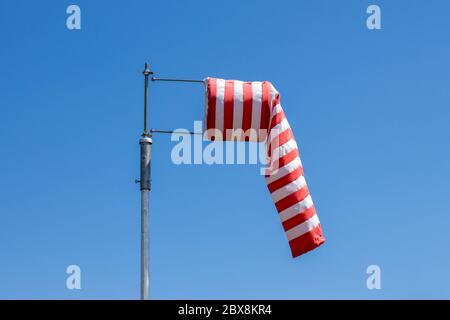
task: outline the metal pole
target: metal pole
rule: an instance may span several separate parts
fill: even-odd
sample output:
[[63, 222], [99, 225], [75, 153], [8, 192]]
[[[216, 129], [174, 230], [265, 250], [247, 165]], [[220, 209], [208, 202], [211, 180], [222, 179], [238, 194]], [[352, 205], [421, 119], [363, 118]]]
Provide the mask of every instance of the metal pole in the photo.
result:
[[150, 172], [151, 166], [151, 149], [152, 141], [151, 134], [148, 129], [148, 89], [149, 75], [152, 75], [151, 81], [165, 81], [188, 82], [194, 82], [203, 83], [203, 80], [175, 79], [158, 79], [153, 77], [153, 72], [149, 70], [149, 66], [145, 62], [145, 70], [142, 72], [145, 78], [144, 89], [144, 131], [139, 140], [140, 146], [140, 175], [141, 205], [141, 267], [140, 294], [141, 300], [145, 300], [149, 299], [149, 217], [149, 202], [151, 186]]
[[141, 201], [141, 281], [140, 292], [141, 300], [147, 300], [149, 297], [149, 199], [151, 186], [150, 181], [151, 148], [152, 140], [148, 130], [147, 122], [148, 112], [148, 76], [153, 73], [149, 70], [147, 62], [143, 73], [145, 78], [144, 93], [144, 131], [139, 141], [140, 145], [140, 179]]

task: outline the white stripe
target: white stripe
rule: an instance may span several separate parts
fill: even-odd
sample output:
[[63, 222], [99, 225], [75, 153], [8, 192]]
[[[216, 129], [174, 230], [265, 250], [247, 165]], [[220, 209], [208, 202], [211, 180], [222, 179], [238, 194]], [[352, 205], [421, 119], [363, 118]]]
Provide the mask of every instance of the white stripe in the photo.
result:
[[272, 102], [274, 98], [275, 100], [276, 95], [280, 94], [278, 92], [272, 84], [270, 84], [270, 90], [271, 100]]
[[284, 198], [301, 189], [306, 186], [306, 182], [304, 176], [301, 176], [297, 178], [297, 179], [290, 183], [273, 192], [271, 195], [274, 202], [276, 202]]
[[262, 82], [252, 82], [252, 113], [251, 128], [256, 129], [256, 130], [260, 129], [261, 114], [262, 102]]
[[[224, 104], [225, 84], [225, 80], [223, 79], [217, 79], [216, 100], [216, 112], [215, 125], [215, 129], [219, 130], [222, 134], [223, 137], [224, 134], [223, 130], [224, 128]], [[217, 137], [216, 140], [218, 140]]]
[[[284, 116], [280, 123], [279, 123], [270, 130], [270, 137], [269, 137], [271, 142], [280, 134], [284, 131], [291, 128], [290, 127], [290, 126], [285, 116]], [[272, 116], [271, 114], [270, 122], [271, 122], [273, 118], [283, 111], [281, 105], [277, 104], [272, 111], [273, 111]]]
[[289, 123], [288, 122], [286, 118], [284, 118], [281, 122], [272, 128], [270, 134], [270, 139], [271, 143], [277, 136], [286, 130], [290, 129]]
[[[243, 82], [241, 81], [234, 81], [234, 95], [233, 100], [234, 98], [233, 119], [233, 129], [242, 129], [243, 111]], [[242, 137], [238, 137], [238, 140], [242, 140]]]
[[273, 168], [269, 167], [266, 171], [268, 176], [266, 179], [267, 184], [279, 179], [300, 167], [301, 166], [301, 162], [299, 157], [295, 158], [295, 159], [284, 166], [280, 168]]
[[272, 117], [279, 113], [283, 111], [283, 110], [280, 103], [278, 103], [273, 109]]
[[279, 213], [281, 221], [283, 222], [297, 215], [302, 213], [313, 205], [312, 197], [309, 194], [305, 199], [301, 201], [286, 209]]
[[[278, 92], [271, 83], [270, 85], [270, 119], [272, 119], [274, 114], [275, 114], [279, 111], [275, 111], [278, 109], [278, 106], [281, 110], [281, 106], [279, 103], [273, 108], [272, 109], [272, 104], [274, 100], [278, 94]], [[270, 121], [269, 124], [270, 126]]]
[[315, 228], [320, 223], [317, 215], [315, 214], [314, 216], [302, 223], [289, 230], [286, 232], [288, 240], [289, 241], [290, 241], [303, 235]]

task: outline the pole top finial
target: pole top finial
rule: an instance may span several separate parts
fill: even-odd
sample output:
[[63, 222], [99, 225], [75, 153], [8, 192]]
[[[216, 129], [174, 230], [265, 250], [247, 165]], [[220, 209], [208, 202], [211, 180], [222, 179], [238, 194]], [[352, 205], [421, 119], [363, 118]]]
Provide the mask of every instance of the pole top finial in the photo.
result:
[[144, 76], [148, 76], [149, 75], [154, 73], [151, 71], [150, 72], [149, 65], [146, 61], [145, 66], [145, 70], [143, 72]]

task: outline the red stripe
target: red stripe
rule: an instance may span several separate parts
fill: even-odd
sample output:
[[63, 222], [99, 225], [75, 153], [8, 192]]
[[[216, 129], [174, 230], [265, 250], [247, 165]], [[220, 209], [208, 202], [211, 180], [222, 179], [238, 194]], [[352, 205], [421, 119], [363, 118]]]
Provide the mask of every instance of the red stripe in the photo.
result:
[[280, 96], [281, 95], [277, 94], [276, 95], [272, 102], [272, 108], [273, 108], [277, 105], [278, 105], [280, 100]]
[[283, 225], [284, 230], [287, 231], [292, 228], [300, 224], [313, 217], [316, 213], [315, 207], [313, 206], [312, 206], [302, 212], [299, 212], [298, 214], [287, 220], [282, 223]]
[[280, 168], [283, 167], [297, 158], [299, 158], [298, 149], [294, 149], [276, 161], [275, 164], [276, 165]]
[[224, 130], [223, 135], [224, 139], [222, 140], [230, 140], [230, 130], [233, 129], [233, 121], [234, 99], [234, 81], [232, 80], [226, 80], [225, 82], [224, 101], [224, 127], [223, 125]]
[[277, 144], [273, 147], [275, 148], [279, 146], [281, 146], [290, 140], [293, 136], [292, 130], [289, 128], [279, 134], [275, 140], [272, 140]]
[[270, 129], [271, 129], [281, 122], [284, 118], [285, 120], [285, 115], [283, 111], [280, 111], [280, 112], [273, 116], [271, 120]]
[[321, 226], [320, 224], [305, 234], [297, 238], [290, 241], [289, 243], [293, 257], [296, 257], [301, 255], [316, 248], [325, 242], [325, 240], [322, 234]]
[[301, 166], [296, 169], [288, 174], [279, 179], [274, 181], [267, 185], [270, 192], [271, 193], [272, 193], [277, 190], [289, 183], [295, 180], [302, 175], [303, 175], [303, 170]]
[[283, 132], [279, 134], [277, 139], [279, 143], [279, 146], [281, 146], [290, 140], [294, 138], [293, 133], [291, 129], [292, 128], [289, 128], [283, 131]]
[[245, 135], [245, 141], [249, 141], [249, 136], [247, 132], [250, 128], [251, 127], [252, 109], [252, 86], [251, 82], [244, 82], [243, 85], [243, 115], [242, 128]]
[[265, 80], [262, 84], [262, 99], [261, 112], [260, 129], [266, 130], [267, 132], [269, 124], [270, 108], [270, 83], [266, 81]]
[[307, 186], [304, 186], [304, 187], [296, 191], [284, 198], [278, 201], [277, 201], [275, 205], [279, 213], [297, 203], [302, 201], [309, 195], [309, 191]]
[[298, 149], [294, 149], [277, 160], [273, 161], [272, 166], [272, 168], [278, 169], [282, 167], [283, 167], [297, 158], [299, 158]]
[[[213, 78], [208, 78], [207, 89], [208, 104], [207, 109], [207, 130], [211, 130], [215, 129], [216, 106], [217, 81], [217, 79]], [[212, 141], [213, 140], [215, 139], [214, 134], [209, 137]]]

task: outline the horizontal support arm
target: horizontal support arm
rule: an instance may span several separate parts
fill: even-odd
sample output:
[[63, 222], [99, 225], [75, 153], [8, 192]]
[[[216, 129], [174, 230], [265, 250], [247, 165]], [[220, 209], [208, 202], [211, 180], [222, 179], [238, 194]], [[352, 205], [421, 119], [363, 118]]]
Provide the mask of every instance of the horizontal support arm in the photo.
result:
[[197, 83], [204, 83], [204, 81], [202, 80], [184, 79], [180, 79], [164, 78], [159, 78], [153, 77], [150, 79], [154, 82], [157, 81], [174, 82], [180, 82]]
[[161, 130], [151, 129], [150, 132], [152, 133], [156, 133], [173, 134], [177, 134], [194, 135], [201, 135], [204, 133], [198, 132], [189, 132], [173, 130]]

